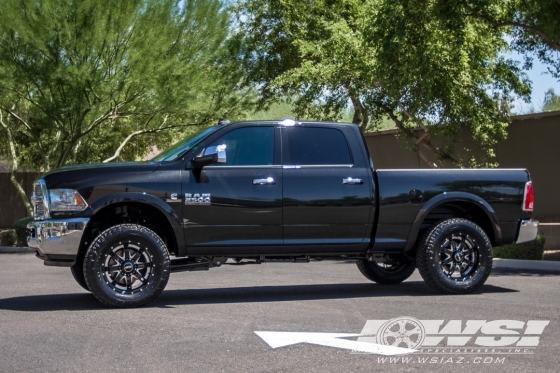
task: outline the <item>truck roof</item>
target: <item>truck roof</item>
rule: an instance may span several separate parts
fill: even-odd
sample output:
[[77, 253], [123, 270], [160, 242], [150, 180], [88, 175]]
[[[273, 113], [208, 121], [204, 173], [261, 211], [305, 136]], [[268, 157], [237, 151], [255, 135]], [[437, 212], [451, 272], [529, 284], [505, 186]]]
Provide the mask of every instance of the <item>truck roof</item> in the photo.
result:
[[306, 120], [301, 120], [290, 118], [285, 119], [277, 120], [248, 120], [233, 122], [225, 123], [219, 126], [227, 126], [239, 124], [244, 123], [249, 123], [272, 124], [278, 124], [288, 126], [300, 125], [313, 124], [340, 126], [357, 126], [353, 123], [341, 122], [326, 121]]

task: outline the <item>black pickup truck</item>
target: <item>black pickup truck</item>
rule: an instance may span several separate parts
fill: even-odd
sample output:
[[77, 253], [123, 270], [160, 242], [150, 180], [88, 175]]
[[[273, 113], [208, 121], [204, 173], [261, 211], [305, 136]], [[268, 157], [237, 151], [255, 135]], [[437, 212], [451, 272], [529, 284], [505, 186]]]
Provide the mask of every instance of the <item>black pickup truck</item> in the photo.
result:
[[207, 128], [181, 141], [149, 161], [68, 166], [41, 176], [35, 181], [32, 199], [35, 220], [29, 226], [29, 244], [46, 265], [70, 267], [76, 282], [105, 304], [115, 306], [138, 306], [154, 300], [165, 288], [171, 272], [202, 270], [220, 266], [227, 261], [264, 261], [355, 260], [358, 268], [365, 277], [380, 284], [397, 284], [408, 278], [417, 268], [427, 284], [438, 291], [449, 293], [469, 293], [481, 287], [492, 270], [492, 246], [534, 240], [539, 222], [531, 219], [533, 207], [533, 189], [528, 171], [523, 169], [461, 170], [375, 170], [360, 128], [352, 124], [285, 120], [230, 123]]

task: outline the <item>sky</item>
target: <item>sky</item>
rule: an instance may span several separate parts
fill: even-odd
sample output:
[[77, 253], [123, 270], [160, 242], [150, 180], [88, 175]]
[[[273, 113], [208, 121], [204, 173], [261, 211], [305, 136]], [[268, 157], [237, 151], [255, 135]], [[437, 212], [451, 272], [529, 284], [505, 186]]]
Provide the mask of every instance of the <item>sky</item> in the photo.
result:
[[[540, 62], [536, 56], [533, 57], [533, 67], [531, 71], [525, 71], [532, 83], [531, 103], [526, 103], [522, 100], [517, 100], [513, 103], [515, 108], [512, 111], [518, 114], [526, 114], [531, 112], [531, 107], [534, 107], [534, 112], [541, 112], [545, 93], [548, 89], [553, 88], [556, 94], [560, 96], [560, 81], [554, 79], [547, 72], [547, 67]], [[523, 56], [517, 53], [509, 53], [505, 57], [520, 61], [523, 65]]]

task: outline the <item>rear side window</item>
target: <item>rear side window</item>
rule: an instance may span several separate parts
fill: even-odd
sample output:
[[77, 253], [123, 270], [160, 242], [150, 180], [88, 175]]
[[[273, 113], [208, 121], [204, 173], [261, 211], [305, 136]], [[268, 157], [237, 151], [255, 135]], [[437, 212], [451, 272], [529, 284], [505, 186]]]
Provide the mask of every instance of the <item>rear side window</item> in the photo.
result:
[[344, 165], [353, 164], [350, 151], [344, 135], [340, 130], [332, 128], [308, 127], [290, 127], [282, 129], [283, 137], [283, 165]]

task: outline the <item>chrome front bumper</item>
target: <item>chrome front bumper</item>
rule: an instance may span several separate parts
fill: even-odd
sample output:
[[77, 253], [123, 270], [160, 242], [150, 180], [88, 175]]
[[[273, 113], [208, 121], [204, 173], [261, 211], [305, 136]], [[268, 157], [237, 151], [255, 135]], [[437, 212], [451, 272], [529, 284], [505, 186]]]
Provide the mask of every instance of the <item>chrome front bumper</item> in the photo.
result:
[[28, 246], [39, 251], [39, 256], [59, 256], [63, 257], [76, 256], [80, 245], [83, 233], [89, 221], [89, 218], [70, 218], [66, 219], [50, 219], [39, 221], [34, 221], [26, 226], [30, 234], [27, 239]]
[[519, 224], [518, 234], [515, 243], [520, 243], [532, 241], [537, 237], [538, 231], [538, 227], [539, 221], [533, 220], [527, 219], [529, 220], [521, 220]]

